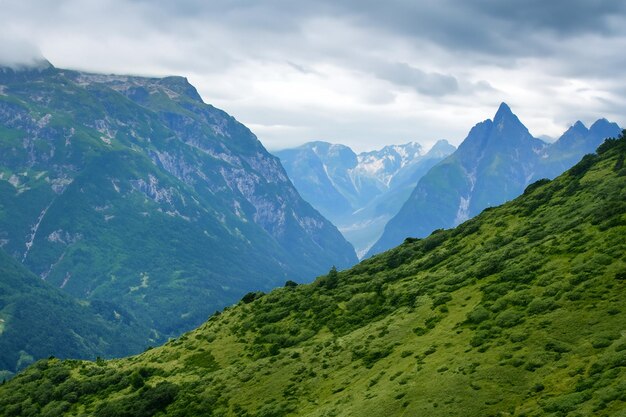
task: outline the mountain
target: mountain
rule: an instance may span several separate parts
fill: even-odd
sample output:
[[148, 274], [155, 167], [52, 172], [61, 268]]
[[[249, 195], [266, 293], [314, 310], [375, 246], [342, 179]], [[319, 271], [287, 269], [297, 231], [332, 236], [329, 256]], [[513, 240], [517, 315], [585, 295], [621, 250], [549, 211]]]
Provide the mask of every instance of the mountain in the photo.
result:
[[579, 120], [573, 125], [555, 142], [550, 146], [547, 147], [538, 164], [537, 170], [539, 171], [535, 177], [553, 178], [572, 166], [585, 154], [593, 153], [598, 146], [608, 137], [614, 137], [618, 135], [620, 131], [620, 127], [615, 123], [611, 123], [605, 119], [599, 119], [588, 128]]
[[0, 413], [6, 416], [52, 415], [135, 416], [401, 416], [578, 415], [619, 416], [626, 410], [626, 346], [624, 298], [626, 294], [626, 136], [609, 141], [554, 181], [542, 180], [532, 184], [516, 200], [486, 211], [454, 229], [436, 232], [424, 239], [409, 239], [396, 249], [371, 258], [344, 272], [332, 271], [311, 285], [290, 285], [267, 294], [249, 293], [240, 303], [217, 314], [198, 329], [140, 355], [122, 360], [92, 362], [43, 360], [0, 387]]
[[579, 121], [554, 143], [549, 145], [538, 139], [534, 138], [506, 104], [502, 102], [493, 120], [486, 120], [474, 126], [456, 151], [438, 164], [422, 177], [400, 210], [387, 224], [381, 237], [368, 252], [369, 256], [400, 244], [407, 236], [418, 237], [428, 236], [433, 230], [453, 227], [476, 215], [486, 208], [496, 206], [521, 194], [527, 185], [541, 178], [553, 178], [570, 167], [584, 155], [594, 150], [606, 137], [617, 136], [620, 132], [620, 127], [605, 120], [598, 120], [589, 131]]
[[0, 250], [0, 379], [3, 379], [37, 360], [52, 355], [63, 358], [94, 359], [98, 356], [110, 357], [123, 355], [143, 349], [150, 343], [149, 329], [139, 324], [131, 314], [104, 301], [95, 302], [91, 304], [80, 303], [68, 296], [31, 273], [18, 262]]
[[344, 268], [357, 262], [354, 251], [335, 227], [299, 196], [277, 158], [268, 153], [250, 130], [223, 111], [204, 103], [193, 86], [183, 77], [152, 78], [94, 74], [49, 67], [18, 71], [5, 68], [0, 73], [0, 242], [3, 249], [46, 282], [79, 299], [114, 303], [154, 330], [161, 340], [201, 324], [212, 313], [254, 289], [268, 290], [289, 280], [309, 281], [332, 266]]
[[413, 142], [402, 145], [386, 146], [380, 150], [356, 154], [347, 146], [322, 142], [310, 142], [299, 147], [275, 152], [280, 159], [293, 183], [303, 197], [335, 224], [361, 255], [379, 238], [385, 224], [400, 208], [420, 178], [435, 164], [453, 152], [455, 148], [444, 140], [440, 140], [425, 154], [421, 145]]

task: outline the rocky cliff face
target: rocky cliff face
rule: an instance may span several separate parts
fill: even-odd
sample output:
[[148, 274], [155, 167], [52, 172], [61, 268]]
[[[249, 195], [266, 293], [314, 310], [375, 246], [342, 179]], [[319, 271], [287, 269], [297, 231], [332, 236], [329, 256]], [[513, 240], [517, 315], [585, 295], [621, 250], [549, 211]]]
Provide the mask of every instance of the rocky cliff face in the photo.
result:
[[249, 129], [224, 112], [204, 103], [193, 86], [181, 77], [153, 78], [91, 74], [48, 67], [44, 69], [0, 72], [0, 148], [0, 191], [3, 203], [0, 218], [0, 242], [3, 248], [36, 274], [79, 298], [111, 300], [135, 312], [159, 334], [176, 334], [201, 322], [212, 312], [236, 300], [249, 290], [266, 290], [291, 279], [307, 281], [333, 267], [344, 268], [356, 262], [354, 251], [332, 224], [300, 198], [277, 158], [269, 154]]

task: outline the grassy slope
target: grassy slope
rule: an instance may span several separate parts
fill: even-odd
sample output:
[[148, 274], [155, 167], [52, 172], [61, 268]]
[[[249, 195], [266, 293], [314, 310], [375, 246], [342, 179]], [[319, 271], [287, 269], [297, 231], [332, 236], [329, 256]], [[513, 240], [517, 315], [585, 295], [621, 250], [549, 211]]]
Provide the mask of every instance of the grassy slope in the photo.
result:
[[514, 201], [485, 212], [453, 230], [437, 232], [423, 240], [408, 240], [397, 248], [366, 261], [349, 270], [319, 278], [314, 284], [279, 289], [257, 299], [253, 296], [215, 316], [198, 329], [138, 356], [107, 362], [41, 361], [0, 389], [0, 413], [4, 415], [48, 415], [145, 416], [161, 412], [168, 415], [245, 416], [484, 415], [623, 415], [626, 411], [626, 251], [626, 137], [602, 147], [600, 156], [588, 157], [557, 180], [535, 184]]

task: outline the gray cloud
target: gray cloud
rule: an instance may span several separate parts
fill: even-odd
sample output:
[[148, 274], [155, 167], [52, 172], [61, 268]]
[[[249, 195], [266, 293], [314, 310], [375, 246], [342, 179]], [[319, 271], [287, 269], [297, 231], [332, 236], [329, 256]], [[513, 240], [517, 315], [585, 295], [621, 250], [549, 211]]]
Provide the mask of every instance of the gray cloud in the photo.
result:
[[491, 0], [479, 0], [470, 3], [474, 8], [500, 20], [511, 22], [514, 28], [538, 29], [551, 31], [562, 36], [566, 36], [583, 33], [602, 33], [608, 35], [615, 32], [609, 23], [610, 18], [626, 12], [626, 4], [622, 2], [613, 0], [563, 0], [549, 1], [539, 0], [513, 1]]
[[381, 78], [402, 86], [408, 86], [413, 88], [421, 94], [433, 96], [441, 96], [453, 93], [458, 90], [458, 83], [456, 78], [450, 75], [438, 73], [427, 73], [406, 63], [400, 62], [396, 63], [386, 64], [381, 65], [375, 70], [375, 74]]
[[39, 49], [33, 44], [26, 40], [13, 37], [9, 37], [0, 33], [0, 66], [16, 68], [25, 67], [29, 67], [41, 65], [44, 59]]
[[626, 62], [626, 3], [613, 0], [423, 0], [319, 0], [315, 1], [253, 0], [111, 0], [104, 2], [77, 0], [3, 2], [0, 29], [0, 64], [35, 62], [40, 56], [34, 44], [56, 65], [95, 71], [156, 75], [187, 74], [207, 100], [259, 129], [259, 137], [270, 147], [316, 139], [355, 141], [356, 146], [376, 146], [403, 140], [434, 140], [443, 137], [457, 143], [475, 122], [491, 116], [500, 101], [507, 101], [535, 134], [559, 135], [575, 117], [589, 123], [591, 117], [604, 116], [625, 124], [626, 102], [622, 97], [626, 78], [623, 73]]

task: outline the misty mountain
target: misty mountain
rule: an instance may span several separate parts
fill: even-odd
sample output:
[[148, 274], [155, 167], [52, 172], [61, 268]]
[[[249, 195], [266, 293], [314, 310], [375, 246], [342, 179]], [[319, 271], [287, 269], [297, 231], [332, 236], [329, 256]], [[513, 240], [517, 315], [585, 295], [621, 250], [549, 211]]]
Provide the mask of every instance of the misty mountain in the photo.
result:
[[435, 164], [454, 151], [455, 147], [440, 139], [426, 154], [420, 144], [413, 142], [401, 145], [390, 145], [378, 150], [356, 154], [352, 149], [343, 145], [324, 142], [310, 142], [299, 147], [275, 152], [285, 167], [286, 171], [301, 195], [325, 216], [332, 221], [355, 247], [358, 253], [363, 254], [379, 238], [385, 224], [400, 208], [420, 178]]

